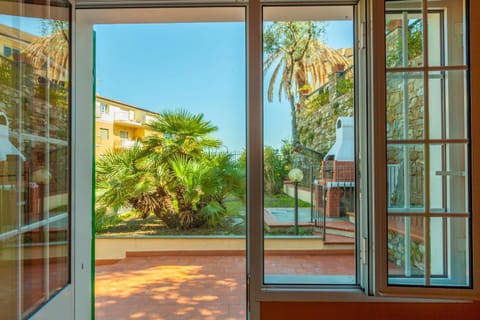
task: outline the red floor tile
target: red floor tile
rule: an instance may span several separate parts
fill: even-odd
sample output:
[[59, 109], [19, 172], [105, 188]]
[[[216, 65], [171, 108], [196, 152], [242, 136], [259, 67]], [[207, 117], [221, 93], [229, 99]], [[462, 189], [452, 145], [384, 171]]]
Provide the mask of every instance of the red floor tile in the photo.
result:
[[[95, 287], [96, 295], [96, 320], [138, 319], [173, 320], [181, 319], [190, 320], [244, 320], [246, 312], [245, 258], [236, 256], [150, 256], [148, 257], [129, 257], [117, 263], [109, 265], [97, 266]], [[338, 256], [317, 255], [319, 256], [266, 256], [265, 261], [266, 274], [345, 275], [354, 273], [354, 255]]]

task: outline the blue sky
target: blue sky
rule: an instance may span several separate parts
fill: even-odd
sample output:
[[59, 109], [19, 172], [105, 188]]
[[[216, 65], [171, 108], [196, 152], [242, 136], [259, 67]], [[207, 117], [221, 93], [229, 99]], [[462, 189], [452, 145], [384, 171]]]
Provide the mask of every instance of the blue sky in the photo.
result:
[[[237, 151], [245, 148], [245, 112], [246, 100], [245, 85], [246, 81], [245, 62], [245, 23], [220, 23], [194, 23], [119, 25], [95, 25], [97, 43], [96, 47], [97, 81], [96, 86], [97, 94], [158, 112], [168, 109], [183, 108], [195, 113], [204, 112], [205, 118], [220, 128], [215, 135], [222, 140], [227, 149]], [[289, 139], [291, 130], [288, 101], [268, 103], [265, 98], [264, 115], [264, 144], [279, 147], [283, 139]], [[351, 47], [353, 42], [352, 22], [347, 21], [330, 21], [327, 26], [326, 43], [333, 48]]]
[[[217, 22], [213, 23], [175, 23], [151, 24], [96, 25], [96, 92], [103, 96], [157, 112], [168, 109], [184, 108], [194, 113], [204, 113], [206, 119], [210, 121], [220, 129], [214, 134], [222, 140], [226, 148], [232, 151], [238, 151], [245, 148], [246, 134], [245, 121], [246, 105], [245, 24], [237, 22]], [[288, 102], [284, 98], [280, 104], [275, 94], [275, 102], [269, 103], [265, 96], [264, 115], [264, 144], [279, 148], [282, 140], [290, 139], [290, 110]], [[352, 21], [328, 21], [324, 41], [332, 48], [344, 48], [353, 46]], [[12, 26], [37, 35], [42, 35], [45, 31], [45, 24], [41, 19], [23, 18], [0, 15], [0, 23]], [[265, 89], [270, 75], [266, 74], [264, 84]]]

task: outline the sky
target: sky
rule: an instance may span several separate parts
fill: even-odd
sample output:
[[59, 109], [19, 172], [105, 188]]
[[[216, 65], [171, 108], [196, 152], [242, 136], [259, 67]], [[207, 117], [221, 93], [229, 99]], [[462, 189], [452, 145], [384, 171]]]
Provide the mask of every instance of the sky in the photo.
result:
[[[203, 113], [205, 119], [210, 121], [220, 129], [214, 135], [222, 140], [225, 148], [231, 151], [239, 151], [245, 148], [246, 134], [246, 89], [245, 24], [237, 22], [217, 22], [213, 23], [186, 23], [111, 25], [96, 25], [94, 29], [96, 33], [96, 88], [97, 94], [157, 112], [164, 110], [183, 108], [195, 113]], [[264, 144], [279, 148], [283, 140], [290, 138], [291, 127], [290, 108], [287, 100], [283, 98], [281, 104], [275, 95], [275, 102], [269, 103], [264, 97]], [[325, 42], [334, 49], [352, 47], [353, 41], [352, 21], [330, 21], [327, 25]], [[268, 73], [264, 78], [264, 88], [268, 85]]]
[[[246, 74], [245, 24], [240, 22], [214, 22], [210, 23], [184, 23], [97, 25], [94, 28], [96, 35], [96, 90], [98, 95], [157, 112], [175, 109], [186, 109], [193, 113], [203, 113], [205, 119], [210, 121], [219, 128], [214, 135], [223, 141], [224, 148], [232, 152], [244, 150], [246, 142]], [[290, 139], [291, 134], [290, 107], [285, 97], [279, 102], [276, 94], [271, 104], [264, 96], [264, 144], [279, 148], [284, 140]], [[352, 21], [328, 21], [326, 27], [326, 34], [323, 40], [333, 49], [353, 47]], [[41, 35], [45, 33], [45, 22], [39, 19], [24, 18], [16, 19], [0, 15], [0, 23], [14, 26], [31, 33]], [[264, 88], [267, 88], [270, 74], [264, 75]]]

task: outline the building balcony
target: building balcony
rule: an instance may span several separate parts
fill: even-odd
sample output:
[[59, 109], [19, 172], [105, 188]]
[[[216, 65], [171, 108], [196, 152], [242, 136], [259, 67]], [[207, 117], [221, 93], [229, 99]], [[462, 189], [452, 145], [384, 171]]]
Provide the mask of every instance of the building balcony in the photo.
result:
[[114, 148], [117, 149], [128, 149], [133, 147], [137, 141], [136, 140], [124, 139], [119, 139], [114, 142]]
[[122, 126], [138, 128], [142, 127], [143, 123], [135, 119], [135, 115], [134, 112], [128, 112], [124, 111], [126, 112], [115, 112], [114, 115], [114, 123], [124, 125]]

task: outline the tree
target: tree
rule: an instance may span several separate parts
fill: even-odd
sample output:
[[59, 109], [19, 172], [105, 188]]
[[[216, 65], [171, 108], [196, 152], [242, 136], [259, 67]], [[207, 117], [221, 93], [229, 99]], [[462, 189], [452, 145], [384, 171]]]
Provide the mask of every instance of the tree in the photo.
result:
[[218, 149], [221, 145], [220, 141], [208, 135], [218, 129], [203, 118], [203, 114], [195, 115], [183, 110], [163, 112], [150, 124], [150, 128], [158, 131], [157, 135], [149, 136], [131, 149], [123, 150], [112, 150], [101, 157], [97, 162], [97, 186], [98, 192], [97, 203], [100, 207], [111, 207], [115, 209], [124, 206], [129, 206], [141, 213], [144, 219], [153, 213], [169, 227], [187, 229], [207, 225], [212, 227], [222, 222], [226, 209], [223, 203], [227, 195], [232, 194], [243, 198], [244, 188], [244, 177], [240, 167], [236, 167], [229, 154], [209, 152]]
[[314, 90], [327, 81], [328, 71], [328, 65], [333, 66], [340, 64], [347, 65], [348, 61], [339, 53], [325, 45], [320, 39], [325, 32], [325, 28], [323, 24], [310, 21], [291, 21], [287, 22], [274, 22], [268, 25], [264, 33], [264, 51], [266, 55], [264, 66], [264, 71], [273, 70], [269, 82], [267, 95], [269, 102], [273, 101], [274, 90], [278, 84], [278, 98], [280, 102], [283, 93], [290, 103], [292, 130], [292, 140], [295, 145], [298, 141], [298, 136], [296, 116], [296, 103], [300, 101], [298, 90], [308, 84]]

